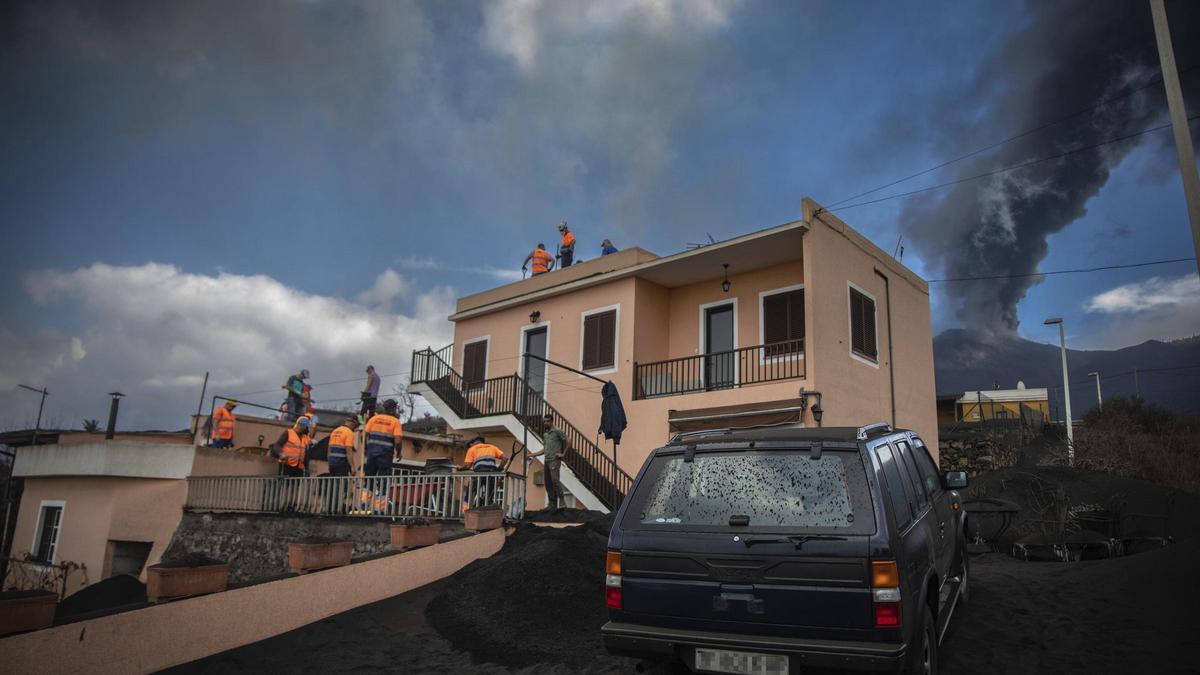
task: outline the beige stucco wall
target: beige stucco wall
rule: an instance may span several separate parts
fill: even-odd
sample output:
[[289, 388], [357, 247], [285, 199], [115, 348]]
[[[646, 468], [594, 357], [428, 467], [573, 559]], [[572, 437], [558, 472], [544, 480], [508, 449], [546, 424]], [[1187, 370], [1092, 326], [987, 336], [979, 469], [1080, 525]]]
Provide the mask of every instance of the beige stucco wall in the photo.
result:
[[[26, 479], [12, 548], [14, 557], [20, 558], [32, 551], [42, 501], [65, 501], [54, 563], [69, 561], [86, 565], [86, 582], [96, 582], [106, 577], [105, 558], [108, 540], [154, 542], [146, 563], [153, 564], [159, 560], [180, 520], [186, 495], [186, 482], [182, 480], [108, 477], [37, 477]], [[75, 572], [69, 578], [67, 593], [73, 593], [84, 586], [85, 576]]]
[[[811, 356], [808, 366], [814, 389], [821, 391], [825, 426], [854, 426], [876, 421], [891, 421], [889, 368], [895, 367], [896, 425], [916, 431], [936, 455], [937, 429], [930, 306], [927, 284], [830, 213], [813, 216], [817, 205], [805, 199], [805, 216], [811, 227], [805, 238], [807, 323]], [[849, 354], [849, 289], [851, 283], [875, 298], [879, 357], [877, 365], [869, 365]], [[889, 327], [886, 282], [874, 272], [877, 268], [889, 278], [892, 323]], [[888, 359], [888, 332], [892, 335], [893, 357]]]
[[131, 673], [152, 672], [205, 657], [280, 634], [342, 612], [417, 588], [455, 573], [470, 562], [496, 554], [505, 540], [503, 529], [356, 564], [209, 595], [193, 598], [0, 639], [0, 661], [7, 673]]

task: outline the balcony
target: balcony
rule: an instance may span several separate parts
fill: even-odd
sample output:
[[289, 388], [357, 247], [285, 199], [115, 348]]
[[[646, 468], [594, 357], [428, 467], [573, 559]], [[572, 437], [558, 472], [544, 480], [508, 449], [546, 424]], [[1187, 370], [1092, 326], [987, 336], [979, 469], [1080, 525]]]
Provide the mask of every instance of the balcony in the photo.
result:
[[634, 363], [634, 400], [737, 388], [776, 381], [805, 378], [806, 374], [804, 338], [796, 340], [744, 347], [726, 351], [714, 352], [648, 363]]

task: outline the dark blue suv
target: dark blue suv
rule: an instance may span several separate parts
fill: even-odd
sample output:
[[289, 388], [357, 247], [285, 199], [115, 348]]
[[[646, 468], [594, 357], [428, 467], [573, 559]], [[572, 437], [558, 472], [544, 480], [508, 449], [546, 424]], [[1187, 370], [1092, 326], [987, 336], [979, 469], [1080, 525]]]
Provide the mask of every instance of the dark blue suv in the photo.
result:
[[650, 455], [615, 518], [609, 539], [606, 577], [609, 620], [602, 629], [605, 646], [612, 653], [655, 660], [680, 661], [693, 671], [758, 675], [794, 674], [811, 667], [937, 673], [937, 648], [956, 606], [966, 604], [969, 564], [965, 549], [965, 516], [957, 490], [967, 485], [964, 471], [940, 475], [924, 443], [913, 433], [881, 423], [859, 428], [721, 430], [682, 434]]

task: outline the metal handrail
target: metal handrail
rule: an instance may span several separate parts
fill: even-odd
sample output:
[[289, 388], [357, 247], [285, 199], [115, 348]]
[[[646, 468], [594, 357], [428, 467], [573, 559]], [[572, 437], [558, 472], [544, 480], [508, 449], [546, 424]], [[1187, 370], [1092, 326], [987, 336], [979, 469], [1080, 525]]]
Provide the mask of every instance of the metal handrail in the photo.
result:
[[446, 352], [445, 348], [436, 352], [427, 348], [414, 352], [411, 371], [412, 383], [425, 383], [460, 417], [467, 419], [490, 415], [511, 414], [541, 441], [545, 431], [544, 416], [549, 413], [553, 419], [552, 425], [562, 430], [567, 437], [567, 450], [563, 460], [580, 481], [607, 507], [614, 509], [620, 504], [632, 484], [632, 477], [621, 469], [611, 457], [579, 430], [563, 415], [549, 404], [543, 395], [515, 374], [464, 385], [464, 378], [438, 355]]
[[806, 378], [806, 364], [804, 338], [794, 340], [778, 342], [673, 358], [655, 362], [634, 364], [634, 399], [639, 400], [653, 397], [677, 395], [745, 386], [788, 379]]
[[524, 514], [523, 478], [516, 474], [457, 472], [432, 475], [409, 472], [391, 476], [360, 477], [356, 476], [287, 477], [267, 476], [213, 476], [189, 477], [185, 510], [207, 512], [272, 513], [290, 513], [324, 516], [357, 516], [381, 518], [416, 516], [434, 519], [462, 519], [465, 506], [501, 505], [508, 517], [519, 518]]

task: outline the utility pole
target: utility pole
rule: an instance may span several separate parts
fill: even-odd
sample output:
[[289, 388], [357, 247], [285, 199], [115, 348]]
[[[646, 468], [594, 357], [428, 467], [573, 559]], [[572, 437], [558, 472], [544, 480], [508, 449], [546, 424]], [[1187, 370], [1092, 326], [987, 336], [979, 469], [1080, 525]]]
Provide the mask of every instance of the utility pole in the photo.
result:
[[1090, 372], [1088, 376], [1093, 376], [1095, 379], [1096, 388], [1097, 392], [1098, 408], [1102, 410], [1102, 400], [1100, 379], [1100, 375], [1098, 371], [1094, 372]]
[[1044, 325], [1058, 325], [1060, 336], [1060, 350], [1061, 354], [1064, 397], [1065, 419], [1068, 449], [1068, 465], [1074, 467], [1073, 429], [1071, 412], [1070, 389], [1067, 356], [1065, 345], [1065, 332], [1062, 318], [1051, 318], [1044, 321]]
[[1193, 148], [1186, 110], [1179, 81], [1167, 16], [1163, 0], [1150, 0], [1151, 9], [1159, 53], [1162, 74], [1178, 157], [1188, 211], [1198, 269], [1200, 274], [1200, 176], [1197, 172], [1196, 159]]
[[41, 394], [41, 400], [33, 434], [31, 441], [31, 445], [36, 445], [38, 436], [40, 431], [40, 422], [43, 412], [45, 397], [49, 394], [45, 387], [39, 390], [29, 386], [18, 383], [18, 387]]

